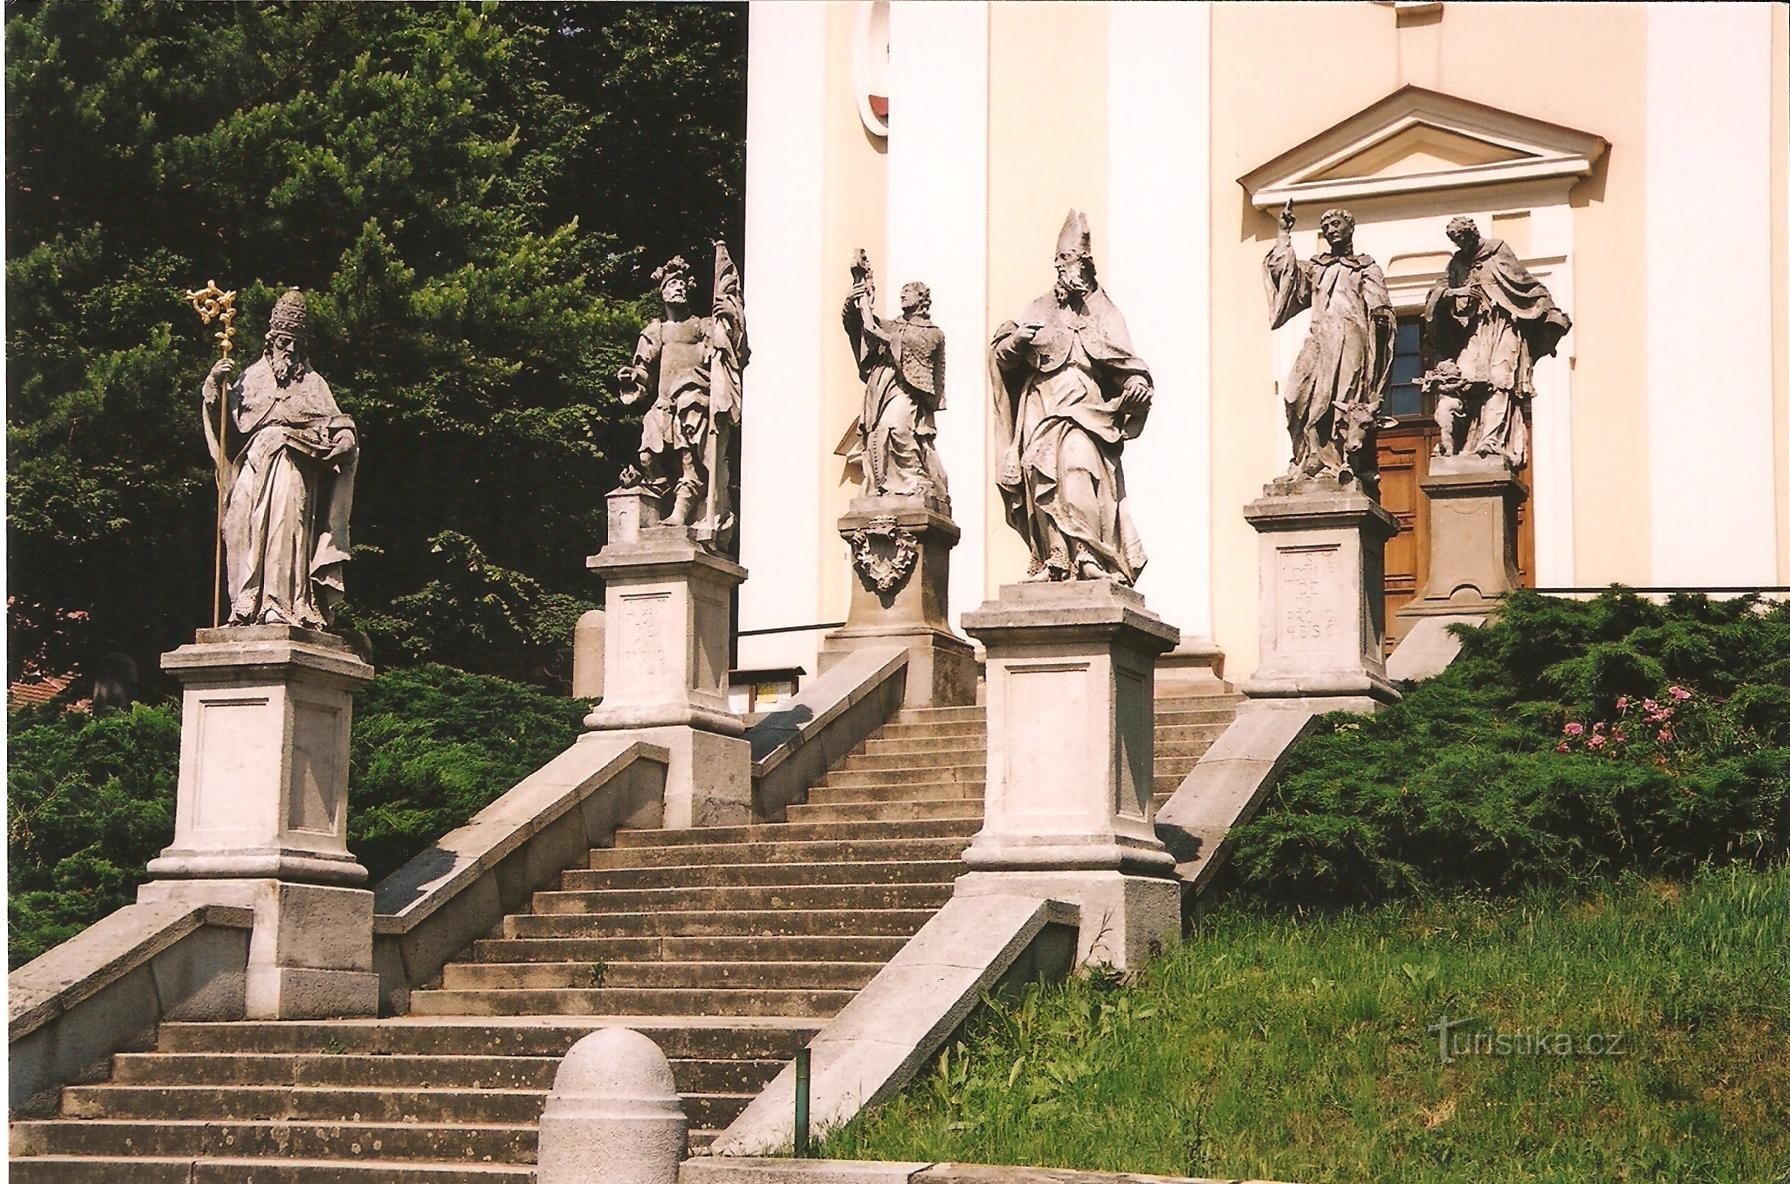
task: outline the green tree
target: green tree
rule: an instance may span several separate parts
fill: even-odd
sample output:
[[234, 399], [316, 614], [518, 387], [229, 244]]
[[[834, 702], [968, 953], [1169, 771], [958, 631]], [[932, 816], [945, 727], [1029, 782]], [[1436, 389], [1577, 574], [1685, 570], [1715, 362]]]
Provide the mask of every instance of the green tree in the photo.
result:
[[[274, 297], [294, 283], [310, 294], [314, 359], [363, 433], [345, 624], [369, 627], [384, 662], [426, 656], [540, 678], [552, 674], [543, 622], [564, 622], [594, 590], [581, 560], [601, 541], [603, 493], [632, 454], [636, 426], [609, 389], [642, 318], [646, 260], [721, 232], [737, 235], [743, 138], [743, 15], [739, 6], [277, 4], [49, 0], [10, 8], [7, 23], [9, 606], [13, 676], [30, 660], [59, 670], [119, 649], [143, 667], [208, 617], [214, 493], [199, 427], [197, 388], [214, 350], [182, 294], [210, 278], [240, 291], [239, 344], [254, 357]], [[537, 625], [518, 645], [456, 644], [449, 594], [484, 595], [462, 569], [470, 555], [505, 577], [509, 610]]]

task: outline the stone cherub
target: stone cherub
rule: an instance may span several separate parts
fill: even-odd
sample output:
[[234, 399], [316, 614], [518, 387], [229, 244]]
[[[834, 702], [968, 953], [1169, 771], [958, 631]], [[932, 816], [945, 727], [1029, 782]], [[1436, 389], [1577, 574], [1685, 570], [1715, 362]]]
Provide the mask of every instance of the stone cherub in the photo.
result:
[[1569, 317], [1555, 306], [1546, 287], [1530, 273], [1501, 239], [1482, 239], [1473, 219], [1458, 216], [1449, 222], [1446, 232], [1457, 248], [1444, 275], [1428, 293], [1424, 315], [1424, 350], [1427, 360], [1443, 359], [1430, 373], [1440, 375], [1443, 367], [1452, 367], [1454, 374], [1440, 379], [1456, 384], [1462, 412], [1471, 417], [1465, 433], [1447, 452], [1438, 443], [1437, 456], [1459, 455], [1519, 471], [1527, 463], [1527, 406], [1534, 393], [1533, 368], [1535, 358], [1549, 356], [1572, 324]]
[[[348, 528], [358, 456], [358, 432], [353, 420], [342, 413], [323, 377], [310, 367], [307, 345], [308, 311], [303, 293], [294, 287], [280, 297], [271, 311], [263, 355], [232, 382], [234, 364], [226, 357], [214, 365], [202, 387], [205, 433], [214, 462], [221, 454], [225, 497], [221, 524], [228, 605], [224, 623], [230, 626], [271, 624], [327, 629], [343, 592], [343, 567], [350, 558]], [[218, 439], [218, 397], [227, 398], [225, 438]]]
[[902, 316], [888, 320], [875, 314], [876, 283], [865, 251], [857, 250], [852, 267], [853, 283], [841, 316], [865, 387], [859, 429], [866, 495], [909, 495], [949, 505], [945, 473], [936, 448], [936, 412], [945, 408], [945, 341], [943, 333], [930, 319], [931, 294], [925, 283], [905, 283], [900, 294]]
[[1010, 526], [1026, 540], [1031, 556], [1027, 580], [1110, 579], [1129, 586], [1143, 569], [1147, 558], [1128, 511], [1121, 458], [1124, 441], [1140, 434], [1152, 402], [1153, 386], [1148, 366], [1133, 353], [1125, 321], [1097, 281], [1088, 226], [1083, 214], [1071, 209], [1058, 238], [1055, 286], [1026, 307], [1018, 322], [1008, 320], [997, 329], [989, 349], [994, 393], [999, 488]]
[[749, 357], [739, 274], [723, 242], [716, 240], [711, 315], [703, 316], [691, 310], [691, 267], [677, 256], [654, 272], [666, 313], [642, 329], [631, 363], [618, 370], [620, 400], [629, 407], [651, 394], [652, 400], [643, 421], [638, 473], [624, 473], [624, 483], [635, 480], [669, 505], [662, 509], [664, 523], [696, 527], [698, 539], [724, 550], [730, 542], [735, 524], [729, 488], [732, 439], [741, 419], [741, 376]]
[[1301, 262], [1294, 253], [1290, 238], [1294, 217], [1290, 200], [1280, 214], [1276, 243], [1263, 262], [1272, 328], [1278, 328], [1304, 309], [1311, 309], [1310, 328], [1282, 392], [1293, 455], [1288, 478], [1294, 482], [1326, 478], [1344, 485], [1356, 484], [1370, 496], [1378, 497], [1377, 430], [1390, 423], [1379, 415], [1390, 376], [1396, 320], [1381, 269], [1370, 256], [1353, 252], [1354, 217], [1346, 210], [1332, 209], [1320, 215], [1319, 230], [1329, 249]]

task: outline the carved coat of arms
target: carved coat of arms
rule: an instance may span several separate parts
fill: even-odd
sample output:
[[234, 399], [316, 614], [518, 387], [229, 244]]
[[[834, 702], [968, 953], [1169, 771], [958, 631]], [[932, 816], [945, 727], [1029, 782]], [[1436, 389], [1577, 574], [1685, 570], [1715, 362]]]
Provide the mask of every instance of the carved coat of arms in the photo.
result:
[[887, 594], [897, 590], [907, 581], [917, 561], [919, 549], [916, 535], [897, 524], [893, 516], [884, 515], [872, 519], [863, 527], [853, 531], [847, 536], [854, 568], [869, 587], [880, 594]]

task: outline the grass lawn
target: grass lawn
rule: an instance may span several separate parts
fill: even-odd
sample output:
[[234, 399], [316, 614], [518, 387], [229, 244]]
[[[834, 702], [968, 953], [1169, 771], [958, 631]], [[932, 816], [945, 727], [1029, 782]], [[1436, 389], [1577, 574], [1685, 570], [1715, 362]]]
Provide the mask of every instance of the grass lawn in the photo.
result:
[[[1468, 897], [1305, 915], [1241, 903], [1216, 907], [1185, 941], [1124, 986], [1094, 975], [986, 1007], [964, 1038], [897, 1100], [829, 1135], [821, 1153], [834, 1158], [948, 1160], [1288, 1181], [1390, 1184], [1653, 1181], [1776, 1184], [1790, 1179], [1790, 865], [1766, 870], [1714, 869], [1683, 883], [1628, 877], [1589, 892], [1536, 891], [1501, 900]], [[1446, 1062], [1435, 1024], [1454, 1020]]]

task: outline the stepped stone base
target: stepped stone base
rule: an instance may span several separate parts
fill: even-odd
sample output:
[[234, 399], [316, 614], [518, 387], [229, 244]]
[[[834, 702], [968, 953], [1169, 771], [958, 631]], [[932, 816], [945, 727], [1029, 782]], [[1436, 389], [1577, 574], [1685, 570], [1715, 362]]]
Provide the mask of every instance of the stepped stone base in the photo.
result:
[[1120, 970], [1138, 969], [1181, 937], [1181, 888], [1175, 880], [1110, 871], [1005, 871], [968, 873], [956, 880], [955, 893], [957, 897], [1008, 896], [1034, 897], [1072, 904], [1080, 910], [1075, 965], [1109, 965]]
[[138, 888], [138, 901], [228, 905], [254, 909], [256, 917], [245, 980], [245, 1010], [249, 1019], [302, 1019], [376, 1015], [378, 1011], [378, 975], [372, 971], [373, 894], [370, 890], [326, 885], [296, 884], [267, 879], [155, 880]]

